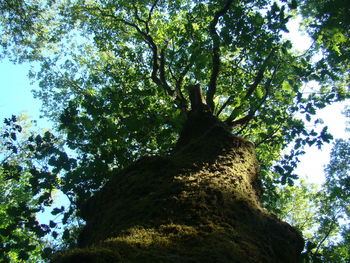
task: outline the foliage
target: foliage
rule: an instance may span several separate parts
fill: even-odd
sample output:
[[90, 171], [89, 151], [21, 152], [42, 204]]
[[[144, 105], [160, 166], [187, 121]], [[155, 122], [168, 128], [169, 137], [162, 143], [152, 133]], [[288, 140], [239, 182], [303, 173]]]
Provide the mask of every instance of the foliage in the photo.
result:
[[[53, 219], [49, 222], [49, 225], [42, 224], [38, 221], [36, 213], [44, 211], [45, 207], [52, 205], [53, 199], [53, 193], [61, 188], [61, 179], [58, 172], [64, 167], [68, 170], [73, 163], [73, 159], [68, 159], [65, 153], [60, 150], [61, 141], [48, 131], [43, 134], [34, 133], [31, 129], [31, 126], [23, 115], [19, 118], [13, 116], [4, 120], [5, 125], [1, 129], [1, 136], [0, 147], [1, 151], [0, 166], [0, 236], [2, 247], [0, 257], [2, 262], [35, 262], [50, 255], [51, 251], [49, 247], [47, 239], [43, 238], [50, 233], [56, 239], [59, 235], [56, 231], [65, 233], [67, 231], [58, 230], [58, 222]], [[56, 215], [65, 211], [64, 207], [53, 209], [52, 214]], [[63, 223], [67, 225], [68, 214], [63, 219]], [[65, 236], [66, 242], [70, 239]]]
[[350, 5], [348, 1], [344, 0], [323, 0], [319, 1], [313, 0], [301, 0], [301, 12], [304, 17], [307, 30], [314, 41], [314, 47], [317, 51], [321, 46], [322, 50], [322, 56], [317, 63], [317, 68], [322, 74], [323, 78], [330, 78], [342, 83], [342, 85], [346, 85], [349, 81], [350, 65], [349, 67], [350, 57], [349, 41], [350, 23], [349, 17], [350, 15]]
[[[33, 257], [35, 261], [40, 251], [39, 240], [32, 236], [42, 236], [45, 231], [37, 222], [35, 215], [40, 209], [40, 205], [38, 205], [38, 200], [33, 199], [34, 194], [30, 188], [30, 176], [29, 168], [25, 167], [32, 154], [29, 149], [29, 144], [25, 145], [19, 136], [23, 131], [22, 126], [18, 124], [15, 116], [5, 120], [6, 126], [2, 128], [1, 135], [1, 159], [0, 178], [1, 204], [0, 208], [1, 224], [1, 231], [0, 235], [2, 245], [1, 256], [3, 263], [10, 260], [15, 261], [29, 260], [29, 256], [28, 251]], [[24, 148], [28, 149], [22, 150]]]
[[[38, 200], [36, 205], [50, 204], [50, 191], [60, 189], [71, 201], [70, 209], [58, 208], [53, 213], [64, 213], [63, 222], [67, 223], [78, 207], [97, 190], [117, 171], [144, 155], [165, 154], [172, 150], [185, 119], [191, 109], [189, 91], [193, 85], [199, 86], [203, 92], [208, 110], [232, 128], [233, 132], [255, 143], [265, 190], [264, 200], [267, 207], [272, 210], [277, 200], [276, 185], [292, 184], [298, 178], [293, 172], [305, 145], [320, 145], [333, 139], [325, 127], [317, 127], [319, 120], [314, 121], [312, 117], [320, 109], [333, 102], [348, 99], [348, 34], [340, 25], [347, 24], [345, 11], [340, 7], [325, 17], [321, 16], [327, 1], [319, 5], [314, 0], [300, 1], [300, 8], [295, 1], [227, 0], [206, 1], [188, 0], [120, 1], [94, 0], [8, 0], [0, 2], [0, 35], [3, 54], [18, 62], [35, 61], [40, 62], [40, 69], [30, 73], [39, 83], [40, 88], [34, 94], [44, 102], [44, 114], [55, 122], [56, 128], [64, 137], [65, 147], [74, 151], [74, 158], [69, 157], [56, 137], [49, 132], [25, 140], [31, 155], [25, 158], [26, 170], [20, 177], [32, 178], [28, 199]], [[288, 31], [286, 25], [297, 11], [314, 22], [305, 24], [317, 43], [303, 56], [293, 53], [291, 42], [282, 38], [282, 32]], [[15, 140], [9, 132], [7, 148], [15, 154], [23, 151], [12, 145]], [[305, 93], [303, 86], [310, 81], [317, 81], [320, 87]], [[314, 54], [323, 51], [322, 59], [315, 61]], [[45, 163], [41, 170], [34, 165], [37, 161]], [[283, 154], [288, 147], [292, 148], [291, 154]]]
[[[79, 152], [80, 169], [67, 179], [74, 190], [82, 199], [86, 199], [90, 190], [98, 189], [110, 173], [111, 168], [121, 168], [145, 154], [164, 153], [173, 145], [189, 106], [187, 90], [190, 85], [198, 83], [206, 94], [206, 101], [212, 112], [233, 127], [235, 133], [243, 136], [256, 143], [266, 187], [272, 189], [275, 182], [290, 183], [297, 177], [291, 173], [297, 162], [296, 156], [303, 154], [302, 145], [320, 144], [331, 139], [325, 128], [320, 134], [313, 129], [307, 129], [302, 121], [295, 117], [296, 113], [303, 113], [309, 122], [317, 110], [334, 101], [343, 99], [347, 93], [336, 86], [307, 94], [302, 93], [303, 82], [316, 79], [321, 81], [320, 72], [314, 72], [310, 53], [302, 57], [292, 54], [290, 41], [281, 40], [281, 32], [287, 31], [286, 25], [294, 8], [267, 1], [167, 1], [129, 1], [106, 2], [77, 0], [53, 2], [39, 1], [16, 2], [18, 6], [3, 2], [3, 46], [6, 52], [12, 51], [18, 60], [41, 60], [41, 70], [34, 75], [39, 79], [41, 88], [35, 94], [46, 102], [46, 114], [54, 119], [61, 131], [67, 134], [67, 145]], [[284, 156], [273, 174], [269, 172], [275, 160], [279, 160], [281, 150], [294, 140], [296, 148], [291, 155]], [[27, 14], [21, 17], [18, 8]], [[41, 10], [39, 15], [34, 9]]]
[[349, 209], [350, 205], [349, 193], [350, 189], [350, 176], [349, 178], [350, 170], [349, 162], [350, 154], [350, 140], [338, 139], [334, 144], [330, 162], [325, 169], [326, 180], [320, 190], [314, 185], [309, 185], [302, 181], [300, 185], [290, 186], [280, 190], [280, 198], [277, 203], [277, 211], [281, 218], [298, 228], [306, 239], [305, 262], [349, 262], [350, 258], [349, 235], [350, 231], [349, 227], [350, 219]]
[[338, 232], [340, 242], [331, 243], [328, 247], [320, 241], [319, 245], [316, 248], [315, 254], [320, 251], [324, 262], [349, 262], [350, 258], [349, 234], [350, 232], [350, 181], [350, 140], [338, 139], [335, 143], [331, 153], [331, 159], [325, 170], [326, 176], [326, 181], [324, 185], [324, 195], [321, 208], [320, 227], [318, 234], [319, 238], [323, 241], [332, 236], [333, 232]]

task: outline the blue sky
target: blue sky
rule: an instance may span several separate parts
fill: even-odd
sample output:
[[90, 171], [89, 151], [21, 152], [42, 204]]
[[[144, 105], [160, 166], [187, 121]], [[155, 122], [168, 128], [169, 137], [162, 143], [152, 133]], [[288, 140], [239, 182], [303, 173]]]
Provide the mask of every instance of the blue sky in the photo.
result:
[[28, 64], [14, 64], [5, 59], [0, 61], [0, 90], [1, 94], [0, 99], [0, 116], [1, 122], [4, 118], [8, 118], [12, 115], [18, 115], [22, 111], [27, 111], [30, 116], [35, 119], [38, 119], [41, 105], [40, 101], [34, 99], [31, 90], [35, 87], [30, 85], [30, 81], [28, 77], [28, 74], [30, 67]]

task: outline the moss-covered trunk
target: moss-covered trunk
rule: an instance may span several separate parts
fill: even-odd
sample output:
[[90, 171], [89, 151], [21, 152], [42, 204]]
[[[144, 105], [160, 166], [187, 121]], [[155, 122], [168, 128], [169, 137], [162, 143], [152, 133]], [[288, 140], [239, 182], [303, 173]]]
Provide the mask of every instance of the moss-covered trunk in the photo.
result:
[[259, 167], [255, 156], [254, 145], [232, 134], [224, 124], [209, 114], [192, 114], [185, 126], [174, 152], [168, 156], [143, 158], [118, 174], [99, 192], [91, 199], [82, 210], [82, 215], [87, 224], [79, 239], [80, 248], [57, 255], [57, 262], [174, 262], [183, 263], [190, 262], [275, 263], [294, 263], [301, 262], [300, 255], [303, 245], [303, 241], [299, 233], [289, 225], [281, 221], [261, 207], [258, 173]]

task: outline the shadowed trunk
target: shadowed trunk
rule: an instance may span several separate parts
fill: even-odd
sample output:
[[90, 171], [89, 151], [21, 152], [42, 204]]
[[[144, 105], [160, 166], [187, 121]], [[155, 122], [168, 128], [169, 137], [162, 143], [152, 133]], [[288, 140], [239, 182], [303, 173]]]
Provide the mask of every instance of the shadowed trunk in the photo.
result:
[[82, 208], [81, 213], [87, 224], [79, 238], [79, 248], [58, 254], [55, 262], [173, 262], [181, 263], [194, 262], [271, 263], [294, 263], [301, 262], [300, 254], [303, 248], [303, 240], [296, 230], [263, 209], [260, 202], [260, 191], [258, 175], [259, 169], [253, 144], [231, 134], [230, 130], [220, 121], [204, 110], [191, 112], [173, 153], [164, 157], [144, 157], [126, 169], [117, 174]]

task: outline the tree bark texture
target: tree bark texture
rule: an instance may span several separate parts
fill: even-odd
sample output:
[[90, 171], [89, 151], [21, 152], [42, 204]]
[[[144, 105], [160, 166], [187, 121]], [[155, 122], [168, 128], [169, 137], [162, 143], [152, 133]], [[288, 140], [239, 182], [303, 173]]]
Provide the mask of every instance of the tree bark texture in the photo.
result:
[[126, 169], [117, 174], [82, 208], [81, 213], [87, 224], [79, 238], [79, 248], [57, 254], [55, 262], [169, 262], [183, 263], [196, 262], [269, 263], [297, 263], [302, 261], [300, 256], [304, 242], [300, 234], [293, 228], [262, 208], [260, 200], [259, 169], [253, 144], [233, 135], [224, 124], [209, 113], [192, 111], [173, 153], [168, 156], [142, 158]]

